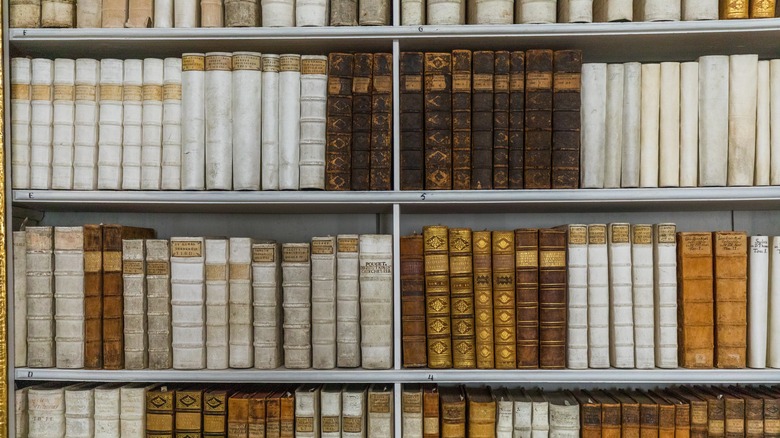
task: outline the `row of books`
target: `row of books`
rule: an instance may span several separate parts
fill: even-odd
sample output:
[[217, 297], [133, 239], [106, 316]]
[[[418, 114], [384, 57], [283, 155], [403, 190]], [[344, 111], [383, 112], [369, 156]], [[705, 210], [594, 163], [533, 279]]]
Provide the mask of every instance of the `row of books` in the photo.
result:
[[774, 1], [755, 0], [734, 2], [720, 2], [724, 6], [719, 9], [719, 0], [654, 0], [637, 2], [632, 0], [507, 0], [484, 2], [473, 0], [428, 1], [424, 0], [401, 0], [401, 25], [414, 25], [501, 24], [524, 23], [534, 24], [557, 23], [625, 22], [638, 21], [689, 21], [727, 19], [768, 18], [775, 17], [776, 10]]
[[374, 437], [393, 438], [393, 386], [388, 384], [352, 385], [331, 384], [277, 385], [167, 385], [140, 383], [128, 384], [105, 384], [93, 383], [71, 384], [52, 383], [17, 389], [15, 395], [16, 438], [86, 437], [120, 437], [124, 438], [218, 436], [233, 438], [257, 437], [346, 438]]
[[780, 59], [760, 60], [758, 55], [704, 56], [693, 62], [629, 63], [621, 64], [587, 63], [582, 68], [582, 141], [581, 188], [729, 186], [780, 185], [780, 135], [770, 129], [780, 123]]
[[579, 184], [580, 130], [580, 77], [582, 54], [577, 50], [538, 50], [524, 51], [485, 51], [455, 50], [450, 53], [434, 52], [402, 52], [400, 61], [401, 173], [401, 190], [432, 190], [577, 188]]
[[392, 236], [367, 234], [317, 237], [306, 243], [284, 243], [246, 238], [175, 237], [154, 240], [154, 230], [116, 225], [87, 225], [76, 227], [30, 227], [14, 234], [15, 366], [101, 369], [149, 369], [306, 368], [328, 369], [338, 367], [373, 369], [393, 368], [393, 325]]
[[390, 0], [314, 0], [303, 1], [283, 0], [267, 1], [253, 0], [248, 1], [230, 0], [188, 0], [184, 1], [160, 0], [133, 0], [129, 1], [105, 0], [71, 0], [65, 1], [43, 0], [11, 0], [9, 22], [11, 28], [149, 28], [240, 27], [325, 26], [390, 25], [392, 18]]

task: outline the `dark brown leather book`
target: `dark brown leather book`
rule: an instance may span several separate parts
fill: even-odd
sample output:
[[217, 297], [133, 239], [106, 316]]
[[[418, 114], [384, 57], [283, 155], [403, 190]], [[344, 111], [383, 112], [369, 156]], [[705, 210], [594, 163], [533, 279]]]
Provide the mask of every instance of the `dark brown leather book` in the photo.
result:
[[763, 403], [764, 433], [765, 438], [775, 438], [780, 437], [780, 393], [773, 392], [771, 388], [764, 386], [759, 387], [752, 387], [749, 389], [762, 399]]
[[438, 387], [436, 384], [423, 384], [423, 434], [424, 438], [440, 438], [440, 401]]
[[452, 50], [452, 137], [453, 153], [452, 157], [453, 169], [453, 190], [470, 190], [471, 176], [471, 154], [472, 138], [471, 134], [472, 86], [471, 80], [472, 62], [472, 52], [468, 50]]
[[113, 224], [103, 225], [103, 362], [104, 369], [124, 369], [124, 348], [123, 293], [122, 256], [122, 239], [134, 239], [155, 238], [154, 230], [146, 228], [130, 227]]
[[526, 55], [525, 137], [524, 174], [524, 187], [530, 189], [551, 189], [552, 143], [553, 76], [553, 50], [527, 50]]
[[659, 438], [659, 409], [658, 404], [640, 391], [634, 390], [627, 394], [639, 404], [640, 416], [640, 438]]
[[470, 189], [493, 189], [493, 125], [494, 85], [494, 70], [495, 56], [493, 51], [473, 51], [472, 78], [472, 155], [471, 160], [472, 164]]
[[539, 367], [545, 369], [563, 369], [566, 365], [566, 320], [567, 312], [566, 301], [567, 279], [566, 244], [566, 230], [560, 229], [539, 229], [539, 236]]
[[424, 190], [424, 164], [425, 160], [424, 147], [424, 105], [423, 82], [423, 60], [424, 56], [422, 52], [402, 52], [400, 60], [400, 133], [401, 137], [400, 141], [401, 155], [400, 159], [401, 171], [401, 190]]
[[746, 417], [746, 408], [744, 399], [733, 394], [720, 387], [712, 386], [705, 389], [715, 396], [723, 400], [724, 407], [725, 435], [726, 438], [740, 438], [745, 436], [746, 429], [746, 425], [745, 421]]
[[676, 396], [671, 392], [666, 390], [662, 390], [657, 393], [662, 396], [674, 406], [675, 410], [675, 438], [690, 438], [690, 406], [687, 402]]
[[351, 160], [353, 117], [353, 99], [352, 95], [353, 79], [354, 55], [349, 53], [329, 53], [326, 131], [326, 190], [346, 191], [351, 189]]
[[423, 236], [417, 234], [409, 236], [402, 236], [400, 240], [400, 254], [402, 318], [403, 361], [404, 367], [410, 368], [415, 367], [425, 367], [427, 363], [427, 355], [425, 315], [425, 283], [423, 253]]
[[614, 399], [620, 403], [621, 415], [621, 438], [640, 438], [640, 408], [639, 403], [629, 396], [629, 394], [621, 390], [610, 390], [606, 392]]
[[425, 76], [424, 100], [425, 104], [425, 173], [426, 177], [425, 190], [452, 190], [452, 105], [451, 98], [452, 92], [451, 53], [426, 52], [424, 68]]
[[621, 438], [621, 406], [619, 402], [613, 398], [606, 392], [602, 390], [584, 391], [600, 405], [601, 409], [601, 434], [602, 438]]
[[450, 294], [448, 232], [447, 226], [425, 226], [423, 230], [424, 249], [425, 288], [426, 306], [426, 324], [428, 352], [428, 368], [451, 368], [453, 364], [450, 312]]
[[690, 438], [706, 438], [708, 435], [708, 407], [707, 402], [685, 388], [673, 388], [665, 390], [690, 406]]
[[103, 337], [102, 312], [103, 306], [102, 302], [103, 278], [102, 265], [103, 233], [101, 225], [87, 224], [84, 228], [84, 271], [85, 319], [85, 369], [101, 369], [103, 365]]
[[466, 399], [464, 395], [463, 387], [458, 386], [452, 387], [440, 387], [441, 423], [441, 436], [451, 438], [466, 438], [466, 425], [467, 421], [466, 416]]
[[203, 392], [203, 388], [188, 388], [176, 390], [175, 423], [175, 432], [177, 437], [184, 436], [190, 436], [194, 437], [201, 436], [202, 432]]
[[351, 191], [367, 191], [370, 187], [370, 173], [372, 126], [372, 87], [373, 53], [355, 53], [354, 58], [352, 85], [352, 135], [351, 158]]
[[473, 236], [473, 256], [475, 307], [475, 320], [476, 350], [477, 359], [476, 366], [480, 369], [491, 369], [495, 367], [494, 342], [494, 320], [492, 274], [492, 240], [490, 231], [474, 231]]
[[506, 51], [495, 51], [494, 78], [493, 134], [493, 189], [508, 189], [509, 156], [509, 105], [510, 59], [510, 52]]
[[175, 390], [169, 389], [165, 386], [161, 386], [147, 392], [146, 395], [146, 437], [151, 438], [170, 438], [174, 437], [174, 422]]
[[284, 390], [280, 396], [280, 438], [294, 438], [295, 432], [295, 411], [294, 394], [292, 390]]
[[490, 438], [495, 437], [496, 429], [496, 417], [497, 411], [496, 404], [496, 400], [489, 388], [479, 387], [481, 388], [466, 388], [466, 395], [468, 406], [467, 410], [468, 416], [468, 436], [471, 438]]
[[580, 131], [580, 99], [582, 55], [580, 50], [559, 50], [554, 52], [553, 103], [552, 175], [552, 189], [575, 189], [579, 187]]
[[676, 438], [676, 428], [676, 414], [674, 404], [658, 393], [652, 391], [648, 391], [643, 393], [658, 405], [658, 434], [659, 438]]
[[508, 182], [510, 189], [522, 189], [524, 185], [524, 121], [525, 99], [525, 53], [521, 51], [513, 51], [510, 56], [509, 107], [509, 149]]
[[738, 387], [733, 385], [723, 389], [723, 391], [727, 391], [734, 396], [743, 399], [745, 404], [745, 436], [748, 438], [758, 438], [764, 436], [764, 403], [762, 398], [757, 393], [749, 391], [744, 387]]
[[517, 359], [518, 355], [517, 348], [516, 296], [515, 281], [516, 276], [515, 265], [515, 231], [492, 231], [492, 245], [494, 329], [495, 368], [500, 369], [513, 369], [517, 367]]
[[203, 437], [224, 437], [227, 433], [227, 406], [229, 395], [228, 391], [221, 389], [210, 389], [203, 392]]
[[601, 403], [582, 390], [571, 391], [578, 402], [580, 409], [580, 422], [581, 438], [602, 438], [602, 412]]
[[725, 407], [724, 400], [709, 392], [706, 388], [700, 387], [695, 387], [693, 388], [685, 388], [686, 390], [700, 398], [707, 403], [707, 417], [708, 421], [707, 434], [708, 437], [725, 437]]
[[461, 369], [476, 368], [475, 348], [474, 299], [472, 232], [470, 228], [450, 228], [449, 233], [449, 252], [451, 303], [451, 323], [453, 358], [453, 367]]
[[375, 53], [373, 65], [371, 128], [370, 191], [385, 191], [392, 190], [392, 146], [392, 95], [392, 70], [393, 62], [391, 53]]
[[515, 259], [516, 275], [515, 280], [516, 294], [517, 368], [526, 369], [539, 367], [539, 231], [535, 229], [519, 229], [514, 231], [515, 237]]
[[244, 438], [248, 436], [249, 401], [252, 395], [252, 392], [241, 392], [232, 394], [228, 399], [227, 432], [227, 438]]

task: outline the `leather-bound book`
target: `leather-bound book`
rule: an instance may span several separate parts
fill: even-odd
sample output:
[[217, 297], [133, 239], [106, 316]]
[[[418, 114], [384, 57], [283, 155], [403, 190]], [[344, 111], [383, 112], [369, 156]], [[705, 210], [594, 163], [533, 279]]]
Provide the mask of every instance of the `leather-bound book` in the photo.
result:
[[515, 258], [516, 276], [515, 280], [516, 294], [517, 348], [517, 368], [539, 368], [539, 287], [540, 283], [539, 274], [539, 229], [519, 229], [515, 232]]
[[481, 387], [483, 388], [466, 388], [466, 394], [468, 405], [467, 411], [468, 413], [468, 436], [472, 438], [491, 438], [495, 436], [496, 428], [496, 416], [497, 412], [495, 399], [489, 388]]
[[174, 438], [174, 423], [175, 390], [168, 389], [165, 385], [146, 392], [146, 436], [150, 438]]
[[426, 323], [428, 347], [428, 368], [451, 368], [453, 364], [450, 316], [450, 288], [448, 246], [448, 231], [446, 226], [428, 226], [423, 229], [426, 309]]
[[352, 135], [351, 158], [351, 190], [369, 191], [370, 166], [371, 132], [371, 88], [373, 65], [373, 55], [369, 53], [355, 53], [354, 58], [352, 85]]
[[566, 367], [566, 323], [567, 319], [566, 296], [567, 277], [566, 246], [566, 231], [561, 229], [539, 229], [539, 367], [545, 369], [562, 369]]
[[451, 321], [453, 364], [455, 368], [475, 368], [476, 364], [475, 353], [474, 310], [474, 298], [472, 252], [472, 231], [468, 228], [451, 228], [449, 232], [449, 251], [451, 302]]
[[441, 436], [451, 438], [466, 438], [467, 435], [466, 430], [467, 417], [466, 398], [464, 395], [463, 387], [458, 386], [452, 387], [440, 387], [440, 394], [441, 416]]
[[248, 407], [248, 438], [252, 438], [256, 436], [260, 437], [265, 436], [266, 428], [266, 400], [271, 394], [271, 390], [254, 393], [249, 400]]
[[85, 341], [84, 366], [88, 369], [99, 369], [103, 367], [103, 323], [102, 319], [103, 299], [102, 295], [103, 285], [102, 259], [103, 237], [102, 225], [90, 224], [84, 226], [84, 284], [85, 306]]
[[425, 137], [424, 124], [423, 64], [423, 52], [402, 52], [400, 59], [400, 102], [400, 138], [401, 155], [400, 159], [401, 171], [401, 190], [422, 190], [424, 186], [424, 163], [425, 159], [424, 150]]
[[451, 53], [426, 52], [424, 66], [425, 83], [424, 94], [425, 124], [425, 190], [452, 190], [452, 105], [451, 98], [452, 92]]
[[292, 389], [283, 391], [280, 397], [280, 438], [293, 438], [295, 430], [295, 417], [294, 394]]
[[347, 53], [330, 53], [328, 61], [328, 88], [326, 126], [326, 190], [336, 190], [340, 191], [351, 190], [351, 158], [353, 119], [353, 77], [354, 55]]
[[731, 393], [720, 387], [713, 386], [706, 389], [716, 397], [722, 399], [724, 404], [725, 436], [729, 438], [745, 437], [746, 427], [746, 407], [744, 399]]
[[249, 405], [249, 401], [252, 395], [251, 392], [241, 392], [232, 394], [227, 401], [228, 404], [227, 409], [228, 413], [227, 420], [227, 438], [240, 437], [247, 437], [248, 431]]
[[212, 437], [226, 436], [227, 432], [227, 407], [229, 396], [229, 392], [223, 389], [206, 389], [203, 394], [203, 438]]
[[765, 438], [775, 438], [780, 436], [780, 395], [767, 386], [762, 386], [758, 387], [751, 387], [750, 389], [756, 396], [761, 398], [763, 402], [764, 434]]
[[509, 142], [510, 76], [510, 51], [496, 51], [494, 63], [493, 128], [493, 189], [508, 189], [509, 153]]
[[719, 0], [720, 4], [720, 19], [744, 19], [749, 18], [749, 1]]
[[687, 368], [711, 368], [713, 364], [714, 336], [713, 325], [713, 268], [712, 233], [679, 232], [677, 236], [678, 282], [678, 318], [679, 348], [678, 353], [680, 366]]
[[639, 403], [622, 390], [610, 390], [606, 392], [614, 399], [620, 403], [621, 433], [621, 438], [640, 438], [640, 408]]
[[753, 0], [755, 1], [750, 2], [750, 11], [749, 9], [750, 18], [772, 18], [776, 16], [776, 5], [774, 1], [757, 1]]
[[634, 399], [639, 404], [640, 418], [640, 438], [659, 438], [659, 408], [658, 403], [645, 395], [645, 394], [638, 390], [634, 390], [629, 393], [630, 397]]
[[493, 189], [493, 117], [494, 83], [494, 71], [495, 55], [493, 51], [474, 51], [472, 67], [472, 154], [471, 161], [472, 165], [470, 186], [471, 190]]
[[524, 185], [524, 120], [525, 98], [525, 53], [521, 51], [513, 51], [510, 55], [509, 106], [509, 126], [508, 131], [509, 145], [508, 189], [522, 189]]
[[472, 61], [472, 52], [468, 50], [452, 50], [452, 137], [453, 153], [452, 158], [453, 168], [452, 189], [457, 190], [469, 190], [471, 181], [471, 154], [472, 140], [471, 133], [472, 85], [471, 81]]
[[417, 367], [425, 367], [427, 363], [426, 330], [425, 319], [425, 283], [423, 253], [423, 235], [415, 234], [410, 236], [401, 236], [400, 243], [402, 321], [403, 365], [408, 368]]
[[388, 191], [393, 189], [392, 180], [392, 130], [392, 70], [393, 66], [392, 53], [375, 53], [373, 63], [372, 97], [370, 173], [370, 190]]
[[662, 397], [674, 406], [674, 438], [690, 438], [690, 405], [670, 392], [663, 390], [655, 392], [652, 394]]
[[621, 407], [620, 402], [610, 396], [610, 394], [602, 390], [594, 390], [592, 391], [585, 391], [587, 395], [600, 405], [601, 419], [601, 438], [621, 438]]
[[756, 391], [752, 391], [746, 387], [739, 387], [732, 385], [727, 388], [720, 388], [725, 392], [744, 401], [745, 438], [756, 438], [764, 436], [764, 404], [762, 399]]
[[674, 404], [661, 395], [657, 394], [652, 391], [648, 391], [643, 394], [648, 397], [658, 405], [658, 438], [676, 438], [676, 433], [675, 425], [676, 423], [676, 414]]
[[516, 309], [515, 235], [515, 231], [493, 231], [492, 237], [493, 290], [495, 369], [513, 369], [517, 367], [517, 344]]
[[440, 435], [440, 397], [438, 387], [436, 384], [425, 384], [423, 387], [423, 438], [438, 438]]
[[552, 151], [552, 188], [569, 189], [575, 189], [579, 187], [580, 129], [580, 100], [582, 52], [578, 50], [559, 50], [554, 52], [553, 83], [553, 128]]
[[527, 50], [526, 55], [526, 69], [525, 124], [524, 187], [531, 189], [543, 189], [551, 187], [552, 144], [553, 76], [553, 50]]
[[745, 232], [731, 231], [719, 231], [713, 233], [714, 271], [715, 331], [715, 366], [719, 368], [744, 368], [746, 364], [747, 338], [747, 322], [748, 240]]
[[474, 307], [475, 314], [476, 356], [476, 366], [480, 369], [491, 369], [495, 367], [494, 354], [493, 299], [492, 276], [492, 241], [490, 231], [474, 231], [472, 235], [474, 283], [474, 292], [475, 296]]
[[684, 388], [707, 403], [707, 437], [720, 438], [725, 436], [725, 404], [723, 398], [718, 397], [710, 392], [705, 388], [701, 387], [696, 387], [692, 388]]
[[580, 422], [581, 438], [602, 438], [602, 412], [601, 403], [582, 390], [577, 390], [572, 393], [579, 403], [580, 415]]
[[200, 436], [202, 432], [203, 388], [186, 388], [177, 390], [175, 399], [176, 403], [175, 408], [175, 430], [176, 436]]
[[265, 436], [268, 438], [280, 438], [281, 427], [280, 423], [281, 419], [281, 392], [277, 390], [269, 394], [266, 398], [265, 429]]
[[698, 397], [692, 393], [683, 388], [672, 388], [665, 391], [688, 405], [690, 415], [689, 420], [690, 438], [704, 438], [708, 436], [708, 411], [707, 402]]

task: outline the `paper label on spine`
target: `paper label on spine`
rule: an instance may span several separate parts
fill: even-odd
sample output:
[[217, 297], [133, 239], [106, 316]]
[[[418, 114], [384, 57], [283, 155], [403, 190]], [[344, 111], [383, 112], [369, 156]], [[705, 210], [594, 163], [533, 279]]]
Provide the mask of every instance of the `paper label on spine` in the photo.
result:
[[142, 261], [131, 260], [127, 260], [123, 262], [123, 275], [142, 275], [144, 272], [143, 265]]
[[529, 90], [538, 90], [551, 89], [553, 85], [553, 76], [552, 72], [528, 72], [526, 79], [526, 88]]
[[223, 55], [210, 55], [205, 57], [205, 69], [208, 71], [230, 71], [232, 66], [232, 61], [231, 56]]
[[169, 263], [166, 261], [151, 261], [147, 263], [147, 275], [154, 275], [165, 276], [170, 275]]
[[652, 244], [652, 227], [648, 225], [637, 225], [632, 228], [632, 242], [636, 244]]
[[288, 71], [292, 71], [296, 72], [300, 71], [300, 63], [301, 61], [299, 56], [295, 55], [286, 55], [280, 56], [280, 60], [279, 67], [281, 72]]
[[611, 243], [630, 243], [629, 229], [629, 225], [612, 225], [611, 228]]
[[350, 433], [360, 433], [362, 430], [362, 417], [343, 417], [343, 431]]
[[566, 267], [566, 255], [565, 251], [540, 251], [540, 268]]
[[252, 249], [252, 258], [253, 262], [259, 263], [266, 262], [275, 262], [275, 248], [270, 248], [256, 247]]
[[333, 254], [334, 252], [332, 241], [328, 240], [312, 240], [312, 254], [326, 255]]
[[123, 92], [124, 101], [129, 101], [140, 102], [142, 99], [142, 87], [137, 85], [125, 85], [124, 88], [124, 94]]
[[54, 85], [54, 100], [74, 100], [74, 85]]
[[202, 241], [171, 241], [171, 257], [202, 257]]
[[100, 99], [108, 101], [121, 101], [123, 94], [123, 87], [120, 85], [100, 85]]
[[206, 264], [205, 269], [206, 281], [223, 281], [227, 279], [227, 272], [225, 264]]
[[426, 75], [425, 80], [426, 78], [426, 91], [441, 91], [447, 89], [447, 83], [446, 79], [444, 75]]
[[52, 87], [48, 85], [31, 85], [32, 95], [32, 100], [52, 100]]
[[510, 74], [510, 87], [511, 91], [515, 92], [524, 91], [525, 87], [525, 79], [523, 74]]
[[96, 101], [97, 91], [95, 86], [91, 85], [75, 85], [75, 100]]
[[263, 72], [278, 72], [280, 68], [280, 61], [278, 57], [262, 57], [262, 68]]
[[538, 252], [534, 250], [524, 250], [522, 251], [516, 251], [516, 267], [534, 267], [538, 266]]
[[323, 75], [327, 74], [327, 60], [323, 59], [303, 59], [301, 62], [301, 73], [309, 75]]
[[257, 55], [241, 54], [234, 54], [232, 58], [232, 70], [244, 70], [257, 71], [261, 69], [261, 57]]
[[676, 239], [676, 225], [659, 225], [657, 231], [658, 235], [657, 237], [658, 243], [664, 243], [671, 244], [675, 243]]
[[494, 88], [495, 92], [509, 92], [509, 75], [496, 75], [495, 78]]
[[581, 82], [579, 73], [556, 73], [554, 77], [554, 89], [556, 92], [561, 91], [579, 91]]
[[340, 432], [339, 423], [339, 417], [335, 416], [322, 416], [321, 419], [321, 428], [323, 433], [335, 433]]
[[143, 101], [161, 101], [163, 96], [163, 86], [157, 85], [143, 85]]
[[606, 230], [604, 226], [594, 226], [588, 228], [588, 238], [589, 244], [606, 244]]
[[493, 91], [493, 75], [489, 74], [475, 74], [473, 77], [473, 87], [474, 91]]
[[11, 84], [11, 99], [30, 100], [30, 85], [26, 84]]
[[392, 92], [392, 76], [375, 76], [373, 79], [373, 83], [374, 91], [381, 93], [387, 93]]
[[358, 252], [358, 238], [343, 238], [338, 240], [338, 252], [343, 252], [354, 253]]
[[404, 87], [406, 91], [422, 91], [422, 77], [415, 75], [404, 76]]
[[568, 242], [569, 244], [578, 245], [583, 245], [587, 244], [587, 228], [584, 226], [569, 226]]
[[295, 421], [296, 427], [296, 433], [312, 433], [314, 430], [314, 422], [312, 417], [296, 417]]
[[688, 255], [707, 255], [711, 253], [711, 240], [709, 234], [689, 234], [684, 236], [682, 242], [684, 253]]
[[454, 92], [467, 92], [471, 91], [471, 73], [457, 73], [452, 75], [452, 87]]
[[203, 71], [205, 67], [205, 55], [182, 55], [182, 71]]
[[390, 393], [381, 393], [379, 394], [370, 394], [369, 401], [369, 413], [390, 413]]
[[163, 100], [181, 100], [182, 96], [182, 91], [181, 84], [165, 84], [163, 87]]
[[309, 247], [299, 247], [283, 247], [283, 262], [307, 262], [309, 259]]
[[251, 278], [250, 271], [251, 273], [251, 266], [248, 264], [230, 264], [229, 268], [230, 280], [247, 280]]

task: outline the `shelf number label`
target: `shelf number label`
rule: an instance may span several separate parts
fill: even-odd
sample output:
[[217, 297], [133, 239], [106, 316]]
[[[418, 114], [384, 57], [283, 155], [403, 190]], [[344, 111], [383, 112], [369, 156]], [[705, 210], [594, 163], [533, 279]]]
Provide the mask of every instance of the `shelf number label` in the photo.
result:
[[32, 378], [33, 376], [33, 371], [28, 371], [27, 374], [27, 378]]
[[427, 195], [424, 191], [422, 194], [421, 192], [420, 199], [423, 201], [427, 200], [426, 199], [426, 195]]
[[435, 379], [434, 375], [432, 374], [428, 374], [427, 379], [427, 380], [432, 381], [436, 380]]
[[34, 192], [30, 191], [32, 192], [28, 192], [28, 199], [33, 199], [34, 197]]
[[420, 33], [424, 32], [424, 29], [421, 25], [420, 27], [419, 25], [418, 30]]

